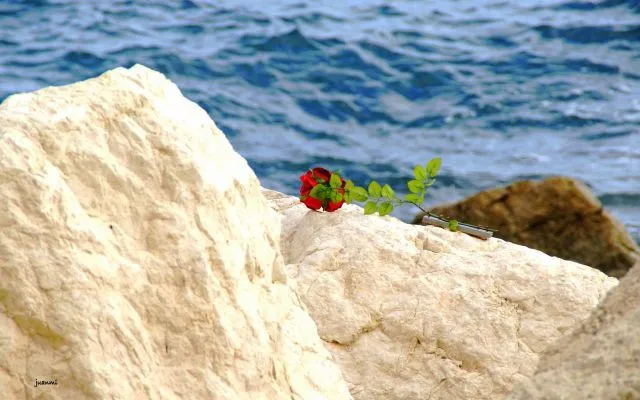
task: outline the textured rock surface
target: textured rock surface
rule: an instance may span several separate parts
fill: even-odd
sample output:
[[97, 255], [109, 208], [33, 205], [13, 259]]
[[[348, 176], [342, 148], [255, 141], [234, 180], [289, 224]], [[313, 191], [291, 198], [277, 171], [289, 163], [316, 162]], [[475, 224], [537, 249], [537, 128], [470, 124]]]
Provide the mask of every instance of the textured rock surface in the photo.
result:
[[[315, 325], [286, 281], [284, 266], [278, 249], [279, 219], [261, 195], [257, 177], [203, 110], [183, 97], [177, 87], [161, 75], [140, 65], [128, 70], [120, 68], [79, 84], [11, 96], [0, 107], [0, 398], [79, 399], [351, 399], [342, 375], [318, 336]], [[57, 386], [34, 386], [35, 380], [57, 380]]]
[[513, 400], [551, 399], [640, 400], [640, 262], [620, 281], [619, 287], [614, 288], [589, 319], [573, 332], [552, 345], [543, 356], [532, 381], [527, 382], [508, 397]]
[[[640, 250], [623, 225], [603, 209], [601, 204], [583, 184], [570, 178], [556, 177], [537, 182], [527, 181], [517, 182], [506, 187], [481, 192], [458, 203], [434, 208], [432, 212], [474, 224], [489, 226], [498, 230], [496, 237], [542, 251], [550, 255], [592, 266], [612, 276], [621, 277], [628, 271], [638, 258]], [[412, 222], [419, 225], [424, 214], [420, 212]]]
[[294, 197], [263, 189], [272, 207], [283, 215], [281, 245], [288, 273], [316, 323], [320, 334], [339, 363], [355, 399], [367, 400], [446, 399], [502, 399], [518, 384], [526, 381], [533, 375], [540, 355], [548, 345], [577, 323], [586, 318], [617, 280], [589, 267], [551, 257], [540, 252], [497, 239], [484, 241], [435, 227], [427, 227], [405, 224], [392, 217], [364, 216], [361, 207], [349, 204], [333, 214], [310, 211]]

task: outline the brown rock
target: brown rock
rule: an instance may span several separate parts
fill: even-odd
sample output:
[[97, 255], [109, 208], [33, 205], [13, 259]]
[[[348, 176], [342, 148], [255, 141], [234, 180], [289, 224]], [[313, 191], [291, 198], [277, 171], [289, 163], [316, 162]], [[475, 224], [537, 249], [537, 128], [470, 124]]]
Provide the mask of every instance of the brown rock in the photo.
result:
[[[564, 177], [553, 177], [540, 182], [526, 181], [517, 182], [506, 187], [481, 192], [455, 204], [440, 206], [430, 210], [435, 213], [469, 223], [487, 226], [499, 230], [494, 235], [499, 238], [545, 252], [550, 255], [592, 266], [614, 277], [622, 277], [638, 258], [640, 251], [637, 245], [620, 222], [603, 209], [601, 204], [585, 185], [573, 179]], [[419, 213], [411, 223], [420, 224], [424, 213]]]
[[538, 368], [532, 380], [526, 381], [509, 396], [510, 400], [553, 399], [595, 399], [640, 400], [640, 263], [639, 261], [620, 282], [619, 286], [611, 291], [591, 317], [571, 333], [554, 343], [542, 357]]

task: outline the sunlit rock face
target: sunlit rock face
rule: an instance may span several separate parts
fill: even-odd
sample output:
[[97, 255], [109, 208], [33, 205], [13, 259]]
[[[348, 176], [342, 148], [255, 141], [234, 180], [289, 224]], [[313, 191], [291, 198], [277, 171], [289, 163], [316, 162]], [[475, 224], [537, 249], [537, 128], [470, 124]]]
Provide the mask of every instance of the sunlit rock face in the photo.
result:
[[282, 215], [281, 247], [289, 277], [318, 327], [320, 335], [340, 365], [354, 398], [359, 400], [454, 399], [503, 399], [519, 384], [529, 381], [535, 370], [541, 355], [550, 344], [585, 319], [617, 282], [596, 269], [550, 256], [538, 251], [498, 239], [480, 240], [462, 233], [439, 228], [406, 224], [390, 216], [364, 215], [361, 207], [349, 204], [332, 213], [311, 211], [296, 198], [263, 188], [272, 208]]
[[139, 65], [129, 69], [119, 68], [84, 82], [11, 96], [0, 105], [0, 399], [36, 398], [60, 399], [351, 399], [340, 371], [318, 337], [317, 328], [286, 281], [283, 259], [279, 250], [280, 217], [267, 206], [255, 174], [202, 109], [182, 96], [178, 88], [161, 74]]
[[542, 358], [538, 368], [531, 381], [526, 382], [514, 391], [509, 398], [513, 400], [564, 399], [616, 399], [633, 400], [640, 399], [640, 263], [637, 263], [620, 282], [619, 286], [612, 290], [591, 317], [570, 334], [564, 337], [549, 348]]

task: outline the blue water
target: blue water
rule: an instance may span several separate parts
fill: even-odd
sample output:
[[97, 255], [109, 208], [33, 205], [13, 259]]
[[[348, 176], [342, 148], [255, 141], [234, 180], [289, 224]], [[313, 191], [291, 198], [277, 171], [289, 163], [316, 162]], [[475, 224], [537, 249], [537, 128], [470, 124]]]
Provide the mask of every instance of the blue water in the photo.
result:
[[[343, 174], [362, 185], [375, 178], [403, 194], [413, 166], [439, 154], [443, 159], [442, 175], [425, 202], [429, 205], [457, 200], [480, 190], [507, 184], [515, 180], [565, 175], [584, 180], [608, 208], [625, 223], [640, 225], [640, 0], [565, 0], [333, 1], [329, 7], [315, 1], [216, 1], [192, 0], [174, 1], [0, 0], [0, 102], [10, 94], [87, 79], [115, 67], [141, 63], [166, 74], [187, 96], [201, 105], [224, 131], [236, 150], [247, 159], [265, 187], [296, 195], [299, 175], [313, 165], [343, 170]], [[404, 205], [393, 214], [408, 221], [416, 210]], [[640, 230], [629, 227], [639, 241]]]

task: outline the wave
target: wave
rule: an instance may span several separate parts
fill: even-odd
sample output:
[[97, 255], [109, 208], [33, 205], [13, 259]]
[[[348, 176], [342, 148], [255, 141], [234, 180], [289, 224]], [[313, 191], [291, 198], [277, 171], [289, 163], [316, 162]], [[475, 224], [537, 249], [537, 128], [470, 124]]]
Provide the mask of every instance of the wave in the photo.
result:
[[[639, 209], [637, 181], [630, 181], [627, 175], [637, 157], [629, 153], [640, 126], [636, 109], [640, 32], [638, 0], [565, 0], [550, 2], [513, 2], [500, 4], [501, 19], [495, 19], [495, 9], [480, 6], [472, 0], [419, 4], [411, 0], [354, 7], [353, 2], [337, 2], [329, 7], [319, 2], [262, 2], [247, 0], [226, 3], [191, 0], [168, 2], [159, 0], [103, 2], [76, 0], [5, 0], [0, 2], [0, 101], [15, 92], [68, 83], [94, 76], [114, 67], [142, 63], [167, 75], [185, 94], [205, 109], [228, 136], [235, 149], [246, 157], [265, 186], [275, 188], [287, 181], [287, 190], [296, 193], [297, 176], [312, 165], [344, 169], [349, 177], [364, 183], [374, 179], [385, 180], [402, 194], [412, 166], [427, 156], [440, 155], [444, 161], [442, 177], [433, 189], [434, 197], [447, 202], [449, 194], [464, 195], [524, 178], [562, 174], [594, 182], [597, 193], [629, 192], [627, 197], [603, 200], [624, 203], [625, 218], [632, 220]], [[530, 150], [545, 157], [524, 157]], [[489, 171], [483, 179], [473, 170]], [[621, 148], [618, 152], [602, 149]]]
[[640, 41], [640, 25], [604, 26], [597, 25], [574, 27], [557, 27], [545, 24], [534, 27], [533, 30], [537, 32], [545, 39], [554, 39], [558, 38], [570, 43], [585, 44], [602, 44], [614, 41], [621, 41], [636, 42]]
[[634, 12], [640, 12], [640, 1], [636, 0], [616, 0], [594, 1], [590, 0], [588, 1], [571, 1], [553, 6], [552, 9], [556, 11], [600, 11], [604, 9], [619, 7], [626, 7]]
[[597, 196], [601, 203], [605, 206], [625, 206], [638, 207], [640, 204], [640, 193], [608, 193]]

